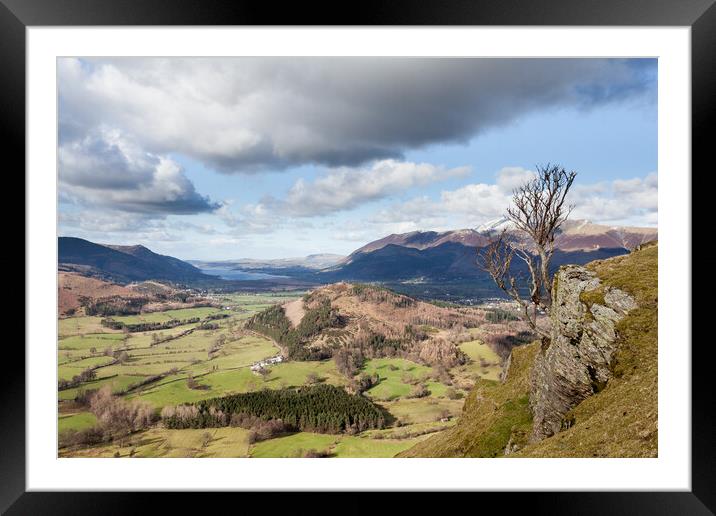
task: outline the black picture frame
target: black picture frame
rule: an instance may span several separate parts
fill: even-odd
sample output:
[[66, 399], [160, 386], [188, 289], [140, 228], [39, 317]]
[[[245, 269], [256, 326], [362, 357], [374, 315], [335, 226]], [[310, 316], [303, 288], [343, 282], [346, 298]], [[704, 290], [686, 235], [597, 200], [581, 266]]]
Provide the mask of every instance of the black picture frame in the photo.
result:
[[[3, 71], [0, 83], [0, 144], [16, 170], [25, 169], [25, 31], [28, 26], [155, 25], [422, 25], [687, 26], [691, 28], [692, 58], [692, 170], [699, 170], [702, 175], [711, 169], [708, 129], [716, 125], [716, 0], [510, 0], [494, 1], [452, 0], [448, 1], [366, 0], [353, 4], [333, 3], [329, 6], [294, 2], [197, 0], [0, 0], [0, 61]], [[633, 515], [644, 514], [713, 514], [716, 509], [716, 448], [712, 374], [707, 341], [692, 347], [692, 490], [688, 492], [659, 492], [509, 493], [510, 508], [524, 505], [531, 514]], [[0, 430], [0, 510], [13, 514], [146, 513], [148, 499], [161, 498], [162, 507], [168, 512], [172, 506], [188, 508], [186, 494], [159, 494], [26, 492], [25, 393], [25, 367], [18, 367], [3, 374], [0, 396], [5, 415]], [[505, 493], [480, 493], [480, 508], [493, 501], [504, 504]], [[9, 352], [14, 363], [25, 365], [25, 350], [15, 345]], [[692, 302], [697, 321], [709, 307]], [[692, 260], [693, 271], [713, 266], [713, 257], [703, 264]], [[234, 495], [212, 493], [212, 504]], [[304, 495], [289, 494], [293, 504], [300, 504]], [[693, 181], [694, 173], [684, 170], [684, 178]], [[389, 503], [382, 510], [394, 510]], [[688, 342], [670, 344], [690, 346]], [[248, 494], [241, 494], [245, 504]]]

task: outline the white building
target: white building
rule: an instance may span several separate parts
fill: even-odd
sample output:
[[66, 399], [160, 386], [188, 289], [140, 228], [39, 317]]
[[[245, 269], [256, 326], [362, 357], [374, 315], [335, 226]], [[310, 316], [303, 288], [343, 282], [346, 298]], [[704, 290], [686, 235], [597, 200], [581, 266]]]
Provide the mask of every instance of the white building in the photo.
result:
[[283, 358], [280, 354], [276, 356], [272, 357], [256, 363], [252, 365], [250, 369], [254, 372], [256, 372], [265, 367], [269, 365], [273, 365], [274, 364], [283, 362]]

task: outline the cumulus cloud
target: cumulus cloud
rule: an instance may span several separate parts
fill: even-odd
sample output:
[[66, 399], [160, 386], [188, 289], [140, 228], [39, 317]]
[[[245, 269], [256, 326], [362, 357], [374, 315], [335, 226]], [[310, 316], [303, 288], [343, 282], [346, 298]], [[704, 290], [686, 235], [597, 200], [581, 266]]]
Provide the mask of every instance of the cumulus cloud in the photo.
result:
[[658, 178], [657, 173], [653, 172], [642, 178], [634, 178], [626, 180], [619, 179], [609, 183], [601, 183], [584, 187], [577, 185], [570, 191], [569, 201], [576, 206], [571, 217], [588, 219], [594, 221], [608, 224], [631, 225], [645, 225], [652, 226], [657, 224], [658, 214]]
[[101, 128], [79, 139], [61, 144], [58, 153], [59, 174], [61, 199], [66, 202], [107, 208], [123, 211], [158, 215], [175, 214], [191, 214], [211, 211], [219, 206], [199, 194], [178, 163], [167, 157], [148, 153], [117, 131]]
[[458, 177], [465, 177], [471, 170], [467, 167], [448, 168], [425, 163], [400, 162], [393, 160], [382, 160], [364, 168], [342, 167], [328, 170], [311, 182], [300, 177], [282, 197], [268, 196], [256, 203], [250, 203], [235, 207], [232, 201], [226, 201], [215, 212], [224, 223], [236, 233], [270, 233], [289, 226], [298, 229], [305, 229], [312, 226], [308, 219], [351, 210], [369, 202], [390, 197], [411, 188]]
[[251, 204], [244, 204], [237, 210], [232, 210], [233, 201], [227, 200], [217, 209], [215, 213], [232, 231], [232, 235], [252, 234], [262, 234], [271, 233], [284, 227], [286, 223], [286, 219], [275, 212], [262, 203]]
[[497, 174], [497, 186], [504, 192], [512, 194], [513, 190], [530, 180], [536, 177], [535, 172], [519, 167], [503, 167]]
[[590, 106], [655, 93], [649, 76], [655, 69], [655, 60], [547, 59], [308, 58], [138, 58], [87, 59], [59, 58], [60, 142], [79, 138], [103, 123], [132, 136], [142, 148], [159, 155], [177, 152], [193, 158], [218, 171], [246, 173], [269, 169], [276, 170], [304, 164], [354, 166], [373, 160], [401, 157], [405, 151], [432, 144], [466, 142], [481, 131], [510, 122], [531, 111], [559, 105]]
[[443, 226], [458, 217], [463, 221], [478, 221], [483, 222], [501, 216], [509, 205], [513, 189], [535, 176], [535, 172], [519, 167], [504, 167], [496, 173], [495, 183], [472, 183], [453, 190], [445, 190], [441, 192], [438, 201], [432, 201], [424, 196], [415, 198], [383, 211], [373, 220], [379, 220], [405, 223], [412, 222], [416, 225], [423, 224], [429, 226]]
[[[513, 188], [531, 175], [529, 170], [511, 166], [500, 170], [493, 181], [469, 184], [428, 197], [420, 195], [402, 202], [408, 189], [467, 175], [467, 168], [449, 169], [430, 164], [405, 162], [404, 153], [438, 144], [466, 143], [483, 132], [513, 122], [532, 112], [566, 106], [589, 108], [609, 102], [654, 100], [656, 60], [546, 59], [297, 58], [63, 58], [58, 60], [59, 117], [58, 148], [61, 225], [81, 235], [113, 233], [134, 241], [143, 238], [169, 241], [188, 233], [235, 241], [253, 233], [269, 239], [272, 232], [298, 233], [312, 224], [330, 224], [325, 216], [377, 201], [396, 203], [348, 226], [344, 224], [330, 229], [335, 238], [373, 239], [386, 233], [473, 226], [503, 214]], [[177, 156], [202, 163], [207, 169], [228, 174], [276, 172], [302, 165], [322, 166], [326, 171], [314, 179], [299, 180], [284, 192], [271, 191], [272, 197], [255, 196], [248, 205], [214, 201], [201, 194], [183, 171]], [[574, 214], [597, 221], [656, 221], [656, 178], [644, 178], [585, 186], [573, 192], [581, 209]], [[221, 224], [192, 224], [180, 215], [214, 212], [217, 218], [196, 218]]]
[[364, 203], [390, 196], [415, 186], [424, 186], [431, 183], [457, 177], [465, 177], [471, 170], [467, 167], [447, 168], [426, 163], [399, 162], [394, 160], [383, 160], [373, 163], [369, 168], [359, 169], [344, 167], [333, 169], [311, 182], [300, 179], [292, 186], [284, 200], [278, 201], [274, 199], [267, 202], [278, 207], [281, 211], [290, 215], [303, 217], [322, 215], [352, 209]]
[[[474, 227], [503, 216], [511, 201], [512, 189], [519, 184], [517, 177], [528, 179], [535, 176], [533, 171], [508, 166], [497, 173], [495, 184], [479, 183], [469, 184], [454, 190], [442, 191], [437, 200], [422, 196], [392, 205], [379, 211], [367, 220], [357, 222], [350, 234], [365, 235], [372, 233], [385, 234], [420, 230], [445, 230]], [[585, 185], [574, 185], [567, 200], [575, 206], [570, 219], [587, 219], [596, 223], [620, 225], [653, 226], [657, 224], [658, 206], [658, 180], [656, 172], [644, 177]]]
[[176, 224], [141, 213], [113, 212], [93, 209], [80, 211], [60, 211], [58, 221], [60, 235], [75, 236], [98, 242], [111, 243], [123, 243], [127, 241], [151, 243], [156, 242], [170, 242], [179, 240], [182, 231], [186, 231], [187, 227], [177, 228]]
[[130, 232], [145, 229], [150, 225], [154, 226], [156, 222], [142, 214], [130, 213], [109, 213], [101, 211], [86, 210], [72, 212], [62, 211], [58, 213], [58, 222], [61, 229], [79, 229], [87, 231], [108, 232]]

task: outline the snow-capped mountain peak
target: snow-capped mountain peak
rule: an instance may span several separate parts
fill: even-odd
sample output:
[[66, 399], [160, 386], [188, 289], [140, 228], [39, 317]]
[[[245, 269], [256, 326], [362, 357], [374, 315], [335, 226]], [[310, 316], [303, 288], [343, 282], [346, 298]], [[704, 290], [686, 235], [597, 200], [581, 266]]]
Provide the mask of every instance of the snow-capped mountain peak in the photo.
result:
[[510, 229], [513, 227], [513, 223], [505, 217], [501, 217], [487, 222], [480, 225], [475, 230], [480, 233], [488, 233], [497, 232], [501, 231], [505, 229]]

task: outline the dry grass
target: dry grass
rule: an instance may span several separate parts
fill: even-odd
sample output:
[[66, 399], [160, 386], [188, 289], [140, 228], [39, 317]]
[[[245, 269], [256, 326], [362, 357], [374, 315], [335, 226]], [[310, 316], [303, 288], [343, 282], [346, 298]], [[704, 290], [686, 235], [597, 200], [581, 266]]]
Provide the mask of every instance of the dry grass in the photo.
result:
[[298, 326], [305, 315], [305, 311], [303, 305], [303, 298], [299, 298], [283, 305], [284, 311], [287, 317], [295, 328]]

